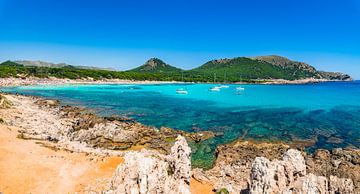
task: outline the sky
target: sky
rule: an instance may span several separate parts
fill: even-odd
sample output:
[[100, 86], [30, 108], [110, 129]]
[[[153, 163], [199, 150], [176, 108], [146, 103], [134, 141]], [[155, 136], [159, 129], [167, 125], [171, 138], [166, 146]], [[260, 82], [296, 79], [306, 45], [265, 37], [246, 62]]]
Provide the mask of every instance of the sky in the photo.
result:
[[157, 57], [172, 65], [186, 69], [196, 67], [211, 59], [246, 56], [270, 55], [274, 54], [284, 56], [294, 60], [307, 62], [320, 70], [345, 72], [360, 80], [360, 0], [243, 0], [104, 0], [100, 1], [90, 0], [0, 0], [0, 61], [11, 60], [40, 60], [58, 63], [63, 62], [75, 65], [89, 65], [103, 67], [110, 67], [120, 70], [126, 70], [141, 65], [148, 59], [152, 57]]

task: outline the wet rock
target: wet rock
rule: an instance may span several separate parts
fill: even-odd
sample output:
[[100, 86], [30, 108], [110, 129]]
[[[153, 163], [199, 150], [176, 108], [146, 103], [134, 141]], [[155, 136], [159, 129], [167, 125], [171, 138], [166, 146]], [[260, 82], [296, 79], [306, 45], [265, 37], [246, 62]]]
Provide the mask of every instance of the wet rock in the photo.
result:
[[111, 116], [109, 117], [104, 117], [105, 120], [112, 121], [127, 122], [135, 122], [135, 120], [131, 118], [120, 116]]
[[188, 136], [197, 143], [201, 141], [202, 141], [215, 137], [215, 134], [213, 132], [209, 131], [204, 131], [200, 132], [192, 133]]
[[40, 99], [36, 101], [35, 104], [39, 105], [41, 107], [55, 107], [59, 106], [59, 101], [57, 100], [44, 99]]

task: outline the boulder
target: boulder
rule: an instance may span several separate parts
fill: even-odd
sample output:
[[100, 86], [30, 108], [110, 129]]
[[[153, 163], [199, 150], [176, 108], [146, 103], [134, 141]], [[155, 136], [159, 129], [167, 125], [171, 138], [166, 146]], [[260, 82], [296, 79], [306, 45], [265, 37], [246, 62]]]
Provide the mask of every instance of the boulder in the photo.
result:
[[190, 190], [189, 186], [190, 182], [190, 173], [191, 169], [190, 156], [191, 151], [184, 137], [178, 136], [176, 143], [171, 149], [171, 153], [166, 156], [153, 151], [143, 150], [140, 152], [129, 152], [124, 155], [125, 163], [119, 165], [113, 176], [109, 190], [104, 192], [108, 194], [115, 194], [130, 193], [134, 194], [157, 193], [190, 194]]
[[318, 176], [311, 173], [306, 174], [306, 167], [304, 158], [299, 150], [290, 149], [284, 153], [282, 160], [275, 160], [271, 161], [263, 157], [256, 157], [252, 165], [250, 193], [256, 194], [265, 193], [284, 193], [282, 194], [299, 193], [354, 193], [354, 188], [353, 181], [350, 179], [339, 178], [334, 176], [330, 176], [330, 185], [327, 178], [323, 176]]

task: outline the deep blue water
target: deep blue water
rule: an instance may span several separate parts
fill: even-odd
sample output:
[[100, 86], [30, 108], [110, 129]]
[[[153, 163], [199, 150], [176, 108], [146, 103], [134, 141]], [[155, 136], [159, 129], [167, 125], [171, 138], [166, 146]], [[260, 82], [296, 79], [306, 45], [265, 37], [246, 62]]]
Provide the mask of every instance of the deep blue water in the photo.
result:
[[[269, 141], [283, 141], [292, 142], [302, 140], [316, 142], [307, 149], [311, 151], [316, 148], [351, 147], [360, 148], [360, 81], [354, 82], [334, 82], [304, 85], [242, 85], [246, 90], [239, 93], [234, 89], [240, 85], [232, 85], [228, 88], [222, 88], [220, 92], [210, 92], [209, 88], [216, 85], [210, 84], [170, 84], [148, 85], [73, 85], [51, 86], [33, 86], [6, 88], [1, 90], [8, 92], [47, 97], [60, 100], [65, 104], [89, 107], [102, 116], [119, 115], [131, 117], [145, 124], [158, 127], [165, 126], [190, 132], [195, 131], [210, 130], [223, 135], [194, 146], [193, 161], [199, 164], [209, 162], [207, 158], [213, 158], [213, 151], [218, 144], [227, 143], [239, 138]], [[186, 88], [189, 95], [180, 95], [175, 92], [179, 88]]]

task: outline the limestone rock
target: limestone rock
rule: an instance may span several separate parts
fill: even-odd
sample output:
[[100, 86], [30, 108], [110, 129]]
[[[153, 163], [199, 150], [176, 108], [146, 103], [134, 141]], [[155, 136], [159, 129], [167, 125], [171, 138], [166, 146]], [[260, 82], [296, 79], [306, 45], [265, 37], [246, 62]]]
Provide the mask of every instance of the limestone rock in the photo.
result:
[[12, 104], [4, 95], [0, 94], [0, 108], [4, 109], [9, 108], [10, 108]]
[[283, 161], [288, 165], [290, 165], [286, 168], [289, 169], [289, 166], [292, 171], [291, 171], [294, 175], [295, 176], [304, 176], [306, 173], [306, 166], [304, 158], [301, 154], [301, 152], [297, 150], [293, 149], [289, 149], [288, 151], [284, 153], [283, 157]]
[[301, 177], [295, 182], [293, 183], [291, 183], [291, 187], [289, 187], [287, 191], [283, 192], [286, 193], [303, 193], [320, 194], [324, 194], [328, 193], [328, 182], [326, 178], [327, 177], [312, 175], [314, 174], [308, 174], [308, 175]]
[[[299, 150], [289, 149], [283, 156], [283, 161], [276, 160], [270, 161], [266, 158], [262, 157], [257, 157], [252, 164], [250, 193], [258, 194], [263, 193], [281, 193], [285, 194], [296, 193], [325, 193], [323, 194], [332, 193], [354, 193], [354, 188], [352, 180], [330, 176], [330, 184], [328, 184], [328, 179], [323, 176], [317, 176], [313, 174], [306, 174], [306, 170], [305, 161]], [[330, 188], [327, 186], [330, 185]]]
[[171, 149], [171, 152], [169, 156], [169, 160], [170, 166], [174, 171], [174, 178], [180, 180], [185, 180], [188, 185], [190, 180], [191, 162], [190, 158], [191, 152], [191, 150], [187, 143], [185, 138], [181, 136], [178, 136], [174, 145]]
[[330, 176], [329, 184], [330, 186], [330, 193], [343, 193], [350, 194], [354, 193], [354, 188], [353, 181], [350, 179], [343, 178], [339, 178], [335, 176]]
[[161, 155], [156, 152], [143, 150], [140, 152], [129, 152], [124, 155], [125, 162], [124, 164], [120, 164], [114, 174], [109, 190], [104, 193], [120, 194], [124, 193], [141, 194], [150, 193], [148, 194], [157, 193], [190, 194], [189, 183], [190, 185], [190, 172], [191, 168], [190, 161], [190, 153], [191, 151], [184, 137], [179, 136], [176, 143], [171, 149], [171, 154], [167, 156]]

